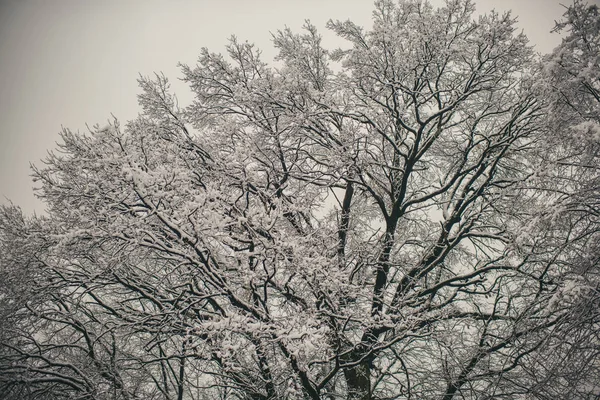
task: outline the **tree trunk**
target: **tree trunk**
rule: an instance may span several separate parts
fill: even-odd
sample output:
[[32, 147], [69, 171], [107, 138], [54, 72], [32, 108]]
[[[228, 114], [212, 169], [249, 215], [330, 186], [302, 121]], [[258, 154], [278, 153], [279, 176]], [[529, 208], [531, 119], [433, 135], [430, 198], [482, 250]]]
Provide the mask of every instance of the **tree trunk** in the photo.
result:
[[344, 373], [348, 389], [347, 400], [371, 400], [370, 371], [370, 365], [369, 361], [364, 361], [359, 364], [351, 368], [345, 369]]

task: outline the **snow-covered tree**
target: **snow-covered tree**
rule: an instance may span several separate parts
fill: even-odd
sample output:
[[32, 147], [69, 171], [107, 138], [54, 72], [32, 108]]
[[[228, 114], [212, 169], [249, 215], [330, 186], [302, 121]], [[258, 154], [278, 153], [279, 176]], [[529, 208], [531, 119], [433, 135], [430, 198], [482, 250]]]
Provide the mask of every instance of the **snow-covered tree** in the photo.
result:
[[[0, 267], [8, 279], [1, 285], [0, 394], [8, 398], [163, 399], [400, 399], [583, 398], [600, 392], [595, 383], [599, 373], [598, 184], [597, 141], [585, 147], [586, 167], [574, 150], [583, 125], [598, 115], [597, 76], [583, 100], [576, 95], [581, 79], [569, 82], [560, 77], [581, 53], [571, 36], [549, 57], [551, 65], [543, 69], [524, 36], [516, 32], [512, 16], [492, 13], [473, 20], [474, 5], [468, 0], [449, 0], [441, 9], [419, 0], [376, 1], [370, 32], [348, 21], [331, 21], [327, 27], [348, 42], [346, 49], [325, 50], [315, 27], [307, 22], [301, 35], [286, 29], [274, 35], [278, 65], [271, 68], [253, 45], [231, 39], [226, 56], [202, 50], [197, 66], [182, 66], [184, 77], [196, 96], [191, 106], [181, 109], [164, 76], [140, 79], [142, 114], [122, 127], [117, 121], [84, 134], [63, 130], [61, 147], [35, 173], [48, 214], [41, 218], [26, 218], [14, 207], [4, 207], [0, 216]], [[568, 13], [587, 10], [585, 26], [598, 26], [597, 13], [577, 2]], [[597, 50], [589, 50], [586, 63], [597, 65]], [[577, 18], [568, 21], [576, 37], [579, 27]], [[554, 130], [557, 107], [563, 129]]]

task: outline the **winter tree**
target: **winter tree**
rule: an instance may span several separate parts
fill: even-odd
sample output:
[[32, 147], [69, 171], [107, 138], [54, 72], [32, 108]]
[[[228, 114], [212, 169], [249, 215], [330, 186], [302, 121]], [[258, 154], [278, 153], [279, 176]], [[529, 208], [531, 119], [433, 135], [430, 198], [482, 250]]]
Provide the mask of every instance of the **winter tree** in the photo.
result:
[[232, 38], [225, 55], [202, 50], [196, 66], [182, 66], [183, 76], [195, 94], [194, 103], [181, 109], [164, 76], [140, 79], [140, 117], [121, 126], [117, 121], [84, 134], [63, 130], [61, 147], [33, 171], [48, 212], [44, 217], [26, 217], [14, 206], [3, 207], [0, 216], [0, 313], [0, 394], [7, 399], [489, 399], [589, 398], [600, 395], [600, 319], [598, 146], [600, 127], [599, 10], [576, 1], [557, 28], [569, 30], [561, 46], [543, 59], [538, 58], [509, 15], [491, 13], [474, 20], [474, 4], [468, 0], [449, 0], [441, 9], [418, 0], [376, 1], [371, 31], [347, 21], [330, 21], [327, 27], [348, 42], [344, 49], [325, 50], [316, 28], [307, 22], [301, 34], [285, 29], [272, 37], [278, 52], [276, 68], [267, 64], [253, 45]]

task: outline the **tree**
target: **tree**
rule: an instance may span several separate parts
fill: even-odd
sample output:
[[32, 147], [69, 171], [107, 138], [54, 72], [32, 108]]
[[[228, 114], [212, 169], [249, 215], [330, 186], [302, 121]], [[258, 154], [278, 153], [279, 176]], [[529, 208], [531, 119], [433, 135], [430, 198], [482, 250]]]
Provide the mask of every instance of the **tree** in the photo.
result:
[[[542, 60], [536, 82], [538, 95], [546, 100], [545, 142], [536, 158], [539, 165], [535, 181], [537, 190], [545, 192], [550, 205], [555, 211], [540, 219], [546, 227], [554, 230], [553, 239], [564, 243], [565, 249], [561, 258], [562, 265], [560, 278], [564, 289], [576, 288], [580, 285], [592, 289], [582, 296], [576, 291], [566, 296], [577, 305], [565, 313], [570, 314], [557, 329], [548, 348], [540, 351], [543, 355], [537, 362], [544, 363], [547, 373], [534, 378], [538, 382], [533, 389], [540, 398], [559, 397], [566, 391], [572, 398], [586, 398], [586, 393], [598, 391], [590, 382], [598, 381], [598, 353], [600, 342], [597, 335], [600, 317], [597, 311], [599, 282], [598, 269], [598, 233], [599, 197], [598, 162], [600, 118], [598, 59], [600, 39], [600, 20], [597, 7], [576, 1], [565, 12], [564, 19], [556, 24], [556, 31], [568, 31], [560, 46]], [[563, 299], [562, 288], [555, 296], [555, 302]], [[573, 363], [562, 360], [578, 360]], [[529, 368], [533, 372], [539, 368]]]
[[[474, 6], [469, 0], [453, 0], [437, 10], [424, 1], [375, 2], [374, 28], [368, 32], [350, 22], [330, 22], [328, 28], [347, 40], [350, 48], [330, 52], [322, 48], [318, 30], [307, 22], [301, 35], [285, 30], [273, 35], [280, 66], [269, 68], [253, 45], [232, 39], [225, 56], [202, 50], [197, 67], [182, 66], [184, 77], [196, 95], [193, 105], [181, 110], [164, 76], [140, 78], [142, 114], [122, 128], [117, 121], [84, 134], [63, 130], [60, 152], [51, 154], [35, 173], [49, 216], [27, 219], [14, 207], [3, 208], [0, 266], [18, 278], [2, 286], [3, 311], [10, 327], [2, 337], [0, 392], [9, 397], [190, 399], [195, 398], [251, 399], [546, 398], [581, 398], [598, 393], [598, 269], [598, 170], [580, 165], [570, 138], [580, 125], [557, 132], [548, 111], [561, 106], [561, 121], [571, 121], [574, 107], [585, 120], [599, 108], [592, 100], [557, 101], [561, 91], [574, 94], [578, 88], [557, 89], [551, 82], [566, 83], [554, 69], [541, 69], [523, 34], [516, 34], [511, 15], [489, 14], [473, 21]], [[595, 165], [597, 150], [586, 153], [586, 165]], [[565, 44], [555, 54], [580, 54]], [[34, 290], [19, 293], [26, 284]], [[566, 354], [561, 365], [556, 354]]]

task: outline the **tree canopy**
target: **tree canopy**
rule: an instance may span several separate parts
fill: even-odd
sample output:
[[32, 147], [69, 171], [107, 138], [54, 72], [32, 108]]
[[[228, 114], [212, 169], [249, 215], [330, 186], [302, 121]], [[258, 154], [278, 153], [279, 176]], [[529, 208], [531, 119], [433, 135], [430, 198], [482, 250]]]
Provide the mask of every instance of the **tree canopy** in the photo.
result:
[[371, 31], [348, 21], [330, 21], [326, 27], [348, 42], [344, 49], [324, 50], [316, 27], [307, 22], [301, 34], [285, 29], [272, 36], [278, 55], [273, 66], [263, 61], [256, 46], [232, 38], [224, 55], [203, 49], [195, 66], [182, 65], [183, 78], [194, 92], [194, 103], [181, 108], [164, 75], [139, 79], [141, 115], [123, 125], [116, 121], [83, 134], [63, 129], [62, 142], [33, 173], [48, 214], [26, 217], [15, 205], [0, 207], [0, 394], [8, 399], [362, 399], [585, 399], [600, 395], [600, 181], [598, 155], [600, 144], [600, 20], [597, 7], [575, 1], [556, 28], [566, 33], [561, 45], [548, 55], [538, 57], [509, 14], [490, 13], [475, 19], [471, 0], [448, 0], [440, 9], [419, 0], [376, 1]]

